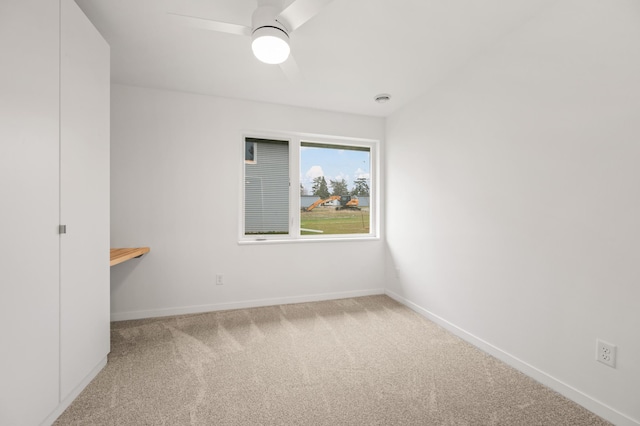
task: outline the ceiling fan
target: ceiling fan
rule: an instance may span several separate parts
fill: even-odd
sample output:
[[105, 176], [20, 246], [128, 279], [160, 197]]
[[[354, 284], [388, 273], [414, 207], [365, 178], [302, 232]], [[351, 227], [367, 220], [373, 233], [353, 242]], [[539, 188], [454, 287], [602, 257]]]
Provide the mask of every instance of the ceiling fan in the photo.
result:
[[268, 64], [279, 64], [287, 76], [291, 79], [297, 79], [299, 75], [297, 65], [290, 53], [290, 48], [289, 44], [290, 36], [294, 31], [313, 17], [332, 0], [295, 0], [283, 8], [285, 0], [257, 0], [258, 6], [252, 15], [252, 27], [173, 13], [168, 13], [183, 23], [191, 26], [216, 31], [252, 37], [252, 49], [255, 56], [261, 61]]

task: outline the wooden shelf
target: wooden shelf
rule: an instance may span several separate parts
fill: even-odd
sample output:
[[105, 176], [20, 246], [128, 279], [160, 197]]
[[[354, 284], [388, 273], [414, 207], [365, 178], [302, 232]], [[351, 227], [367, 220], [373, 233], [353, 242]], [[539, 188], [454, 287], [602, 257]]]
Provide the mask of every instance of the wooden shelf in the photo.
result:
[[150, 251], [150, 247], [139, 247], [135, 248], [110, 248], [110, 266], [113, 266], [122, 263], [131, 259], [139, 257], [146, 253]]

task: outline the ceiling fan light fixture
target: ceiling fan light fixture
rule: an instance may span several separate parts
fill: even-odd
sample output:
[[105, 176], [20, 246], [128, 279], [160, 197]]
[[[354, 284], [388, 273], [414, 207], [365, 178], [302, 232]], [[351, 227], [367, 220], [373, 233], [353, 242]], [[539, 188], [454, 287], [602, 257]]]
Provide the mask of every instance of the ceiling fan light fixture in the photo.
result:
[[268, 64], [279, 64], [283, 62], [288, 58], [290, 53], [289, 38], [286, 32], [279, 28], [274, 26], [263, 26], [255, 30], [252, 35], [252, 50], [257, 59]]

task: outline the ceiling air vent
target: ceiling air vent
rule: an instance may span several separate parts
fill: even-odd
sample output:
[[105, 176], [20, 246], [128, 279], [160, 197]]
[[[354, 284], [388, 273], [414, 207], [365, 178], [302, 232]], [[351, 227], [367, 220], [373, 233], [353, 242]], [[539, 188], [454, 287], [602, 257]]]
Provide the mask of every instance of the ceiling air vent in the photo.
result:
[[387, 94], [379, 94], [374, 97], [374, 100], [378, 103], [384, 103], [388, 102], [391, 98], [391, 95]]

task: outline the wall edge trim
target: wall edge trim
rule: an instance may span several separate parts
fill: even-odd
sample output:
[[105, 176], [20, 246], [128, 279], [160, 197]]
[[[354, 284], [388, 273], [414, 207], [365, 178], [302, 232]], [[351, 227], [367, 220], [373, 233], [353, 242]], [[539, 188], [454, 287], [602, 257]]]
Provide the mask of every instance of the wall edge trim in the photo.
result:
[[40, 425], [50, 425], [54, 423], [79, 395], [93, 380], [102, 370], [107, 364], [108, 357], [106, 355], [85, 377], [62, 401], [61, 400], [55, 409]]
[[145, 310], [139, 311], [117, 312], [111, 312], [111, 322], [130, 320], [194, 314], [219, 311], [260, 307], [331, 300], [386, 294], [383, 288], [327, 293], [275, 298], [259, 299], [213, 304], [199, 305]]
[[400, 303], [429, 320], [441, 326], [450, 332], [483, 351], [548, 387], [606, 420], [618, 426], [640, 426], [640, 422], [622, 413], [558, 379], [495, 346], [472, 334], [404, 297], [385, 288], [385, 294]]

